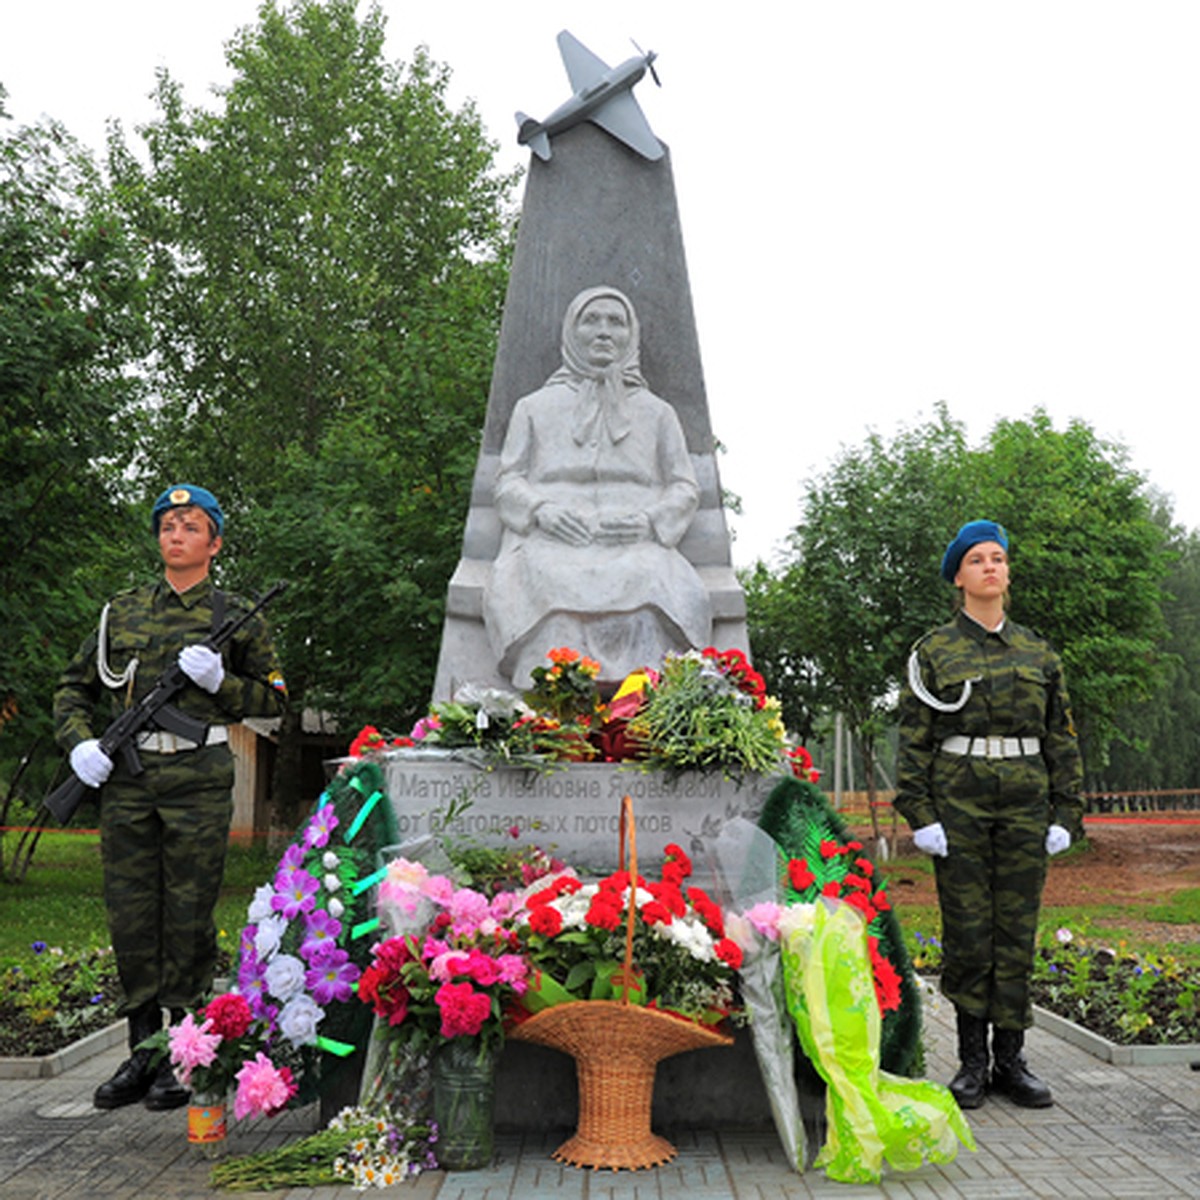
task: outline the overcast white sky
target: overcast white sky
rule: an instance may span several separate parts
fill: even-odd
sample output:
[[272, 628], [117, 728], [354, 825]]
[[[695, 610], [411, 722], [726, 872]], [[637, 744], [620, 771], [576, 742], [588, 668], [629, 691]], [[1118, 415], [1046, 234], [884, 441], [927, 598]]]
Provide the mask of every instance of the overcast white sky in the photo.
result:
[[[1132, 465], [1173, 499], [1178, 522], [1200, 528], [1197, 400], [1200, 395], [1200, 5], [1190, 0], [1005, 0], [743, 1], [707, 12], [692, 3], [610, 0], [607, 4], [385, 1], [391, 58], [406, 60], [419, 42], [454, 70], [453, 99], [474, 98], [506, 166], [526, 160], [515, 140], [515, 109], [543, 117], [570, 94], [554, 40], [564, 26], [611, 64], [633, 53], [630, 38], [659, 53], [660, 90], [646, 78], [636, 93], [655, 131], [671, 148], [713, 424], [728, 450], [721, 463], [723, 483], [744, 498], [734, 551], [739, 565], [770, 554], [796, 519], [801, 485], [844, 447], [928, 418], [940, 399], [978, 442], [999, 416], [1024, 417], [1042, 405], [1060, 428], [1074, 416], [1129, 448]], [[42, 0], [0, 15], [0, 76], [18, 122], [51, 114], [99, 152], [108, 117], [132, 127], [155, 115], [147, 97], [159, 66], [168, 68], [196, 103], [227, 78], [223, 43], [257, 16], [256, 0], [176, 4], [155, 0]]]

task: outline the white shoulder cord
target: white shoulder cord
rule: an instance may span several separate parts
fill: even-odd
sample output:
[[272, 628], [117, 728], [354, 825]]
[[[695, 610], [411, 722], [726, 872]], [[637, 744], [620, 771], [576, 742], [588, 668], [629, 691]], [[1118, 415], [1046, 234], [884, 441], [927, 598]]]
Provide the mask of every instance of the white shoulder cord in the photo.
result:
[[953, 702], [945, 702], [932, 695], [925, 686], [921, 677], [917, 650], [912, 650], [908, 660], [908, 679], [910, 687], [914, 694], [927, 705], [939, 712], [948, 713], [960, 711], [968, 702], [975, 682], [979, 682], [983, 677], [979, 675], [965, 681], [958, 699]]
[[100, 617], [97, 650], [97, 670], [101, 680], [106, 687], [116, 690], [131, 682], [137, 672], [138, 658], [132, 657], [121, 674], [117, 675], [110, 670], [107, 658], [107, 627], [111, 602], [104, 606]]

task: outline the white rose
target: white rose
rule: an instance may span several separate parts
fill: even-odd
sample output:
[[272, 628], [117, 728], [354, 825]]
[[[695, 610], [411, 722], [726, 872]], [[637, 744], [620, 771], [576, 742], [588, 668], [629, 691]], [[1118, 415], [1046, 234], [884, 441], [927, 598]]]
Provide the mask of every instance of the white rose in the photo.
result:
[[336, 870], [340, 864], [340, 860], [337, 854], [332, 851], [326, 851], [322, 858], [322, 862], [325, 870], [330, 871]]
[[279, 1014], [278, 1023], [280, 1030], [293, 1046], [312, 1045], [317, 1042], [317, 1028], [325, 1013], [306, 992], [290, 999]]
[[340, 920], [344, 913], [345, 907], [343, 903], [335, 897], [331, 897], [328, 902], [327, 909], [330, 915], [335, 919]]
[[332, 894], [340, 889], [342, 885], [340, 878], [334, 874], [326, 874], [323, 881], [326, 891]]
[[287, 927], [287, 921], [279, 915], [272, 915], [259, 922], [255, 937], [255, 949], [259, 959], [266, 959], [272, 956], [278, 949]]
[[265, 977], [268, 991], [279, 1000], [286, 1001], [304, 989], [306, 965], [299, 959], [291, 954], [279, 954], [274, 957], [266, 968]]
[[271, 902], [275, 890], [270, 884], [264, 884], [256, 889], [253, 899], [249, 905], [247, 914], [249, 923], [256, 924], [271, 916], [273, 912]]

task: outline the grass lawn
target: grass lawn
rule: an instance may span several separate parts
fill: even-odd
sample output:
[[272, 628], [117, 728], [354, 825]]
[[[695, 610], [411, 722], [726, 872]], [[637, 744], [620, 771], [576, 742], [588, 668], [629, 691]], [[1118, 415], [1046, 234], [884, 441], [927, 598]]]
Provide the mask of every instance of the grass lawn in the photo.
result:
[[[110, 944], [102, 893], [99, 834], [82, 832], [52, 832], [43, 834], [23, 883], [0, 882], [0, 961], [27, 951], [31, 943], [38, 940], [72, 953]], [[271, 878], [276, 858], [260, 842], [250, 846], [234, 842], [230, 847], [223, 888], [216, 915], [221, 946], [236, 953], [238, 935], [245, 922], [246, 908], [255, 888]]]

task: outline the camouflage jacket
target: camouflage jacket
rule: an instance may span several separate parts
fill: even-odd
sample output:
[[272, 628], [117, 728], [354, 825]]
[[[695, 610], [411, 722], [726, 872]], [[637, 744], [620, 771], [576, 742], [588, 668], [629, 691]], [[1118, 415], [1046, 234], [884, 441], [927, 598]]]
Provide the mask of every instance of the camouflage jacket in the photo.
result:
[[[106, 659], [110, 672], [120, 675], [133, 657], [138, 664], [131, 682], [115, 690], [104, 685], [97, 661], [99, 628], [87, 637], [61, 677], [54, 698], [55, 738], [67, 753], [79, 742], [99, 734], [122, 709], [147, 695], [164, 670], [172, 665], [185, 645], [201, 641], [212, 632], [214, 585], [207, 578], [180, 595], [162, 578], [156, 584], [121, 592], [112, 601], [108, 616]], [[251, 716], [272, 717], [281, 714], [286, 696], [276, 656], [265, 622], [256, 616], [223, 647], [225, 678], [214, 695], [188, 682], [173, 701], [179, 709], [210, 724], [227, 725]], [[250, 607], [233, 596], [227, 596], [227, 614], [234, 615]]]
[[991, 632], [961, 611], [953, 621], [930, 632], [913, 647], [922, 685], [934, 698], [949, 705], [958, 701], [968, 680], [973, 682], [968, 700], [958, 711], [941, 712], [917, 696], [906, 679], [900, 698], [900, 752], [895, 806], [914, 829], [938, 820], [932, 786], [934, 759], [943, 741], [956, 735], [1038, 737], [1048, 780], [1049, 819], [1077, 835], [1082, 814], [1082, 764], [1061, 662], [1049, 643], [1028, 629], [1007, 619], [999, 632]]

